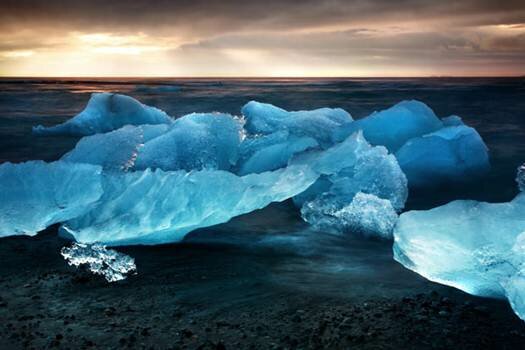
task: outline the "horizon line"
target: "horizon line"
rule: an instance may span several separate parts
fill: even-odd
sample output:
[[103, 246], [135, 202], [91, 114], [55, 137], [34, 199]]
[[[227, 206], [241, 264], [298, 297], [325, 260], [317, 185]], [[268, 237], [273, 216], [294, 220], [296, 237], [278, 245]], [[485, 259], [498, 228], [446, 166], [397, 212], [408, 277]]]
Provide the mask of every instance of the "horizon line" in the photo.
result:
[[153, 75], [147, 76], [118, 76], [120, 75], [112, 76], [109, 75], [105, 76], [21, 76], [6, 76], [0, 75], [0, 79], [80, 79], [136, 79], [217, 79], [400, 79], [423, 78], [521, 78], [525, 77], [525, 73], [518, 75], [431, 75], [409, 76], [324, 76], [157, 76]]

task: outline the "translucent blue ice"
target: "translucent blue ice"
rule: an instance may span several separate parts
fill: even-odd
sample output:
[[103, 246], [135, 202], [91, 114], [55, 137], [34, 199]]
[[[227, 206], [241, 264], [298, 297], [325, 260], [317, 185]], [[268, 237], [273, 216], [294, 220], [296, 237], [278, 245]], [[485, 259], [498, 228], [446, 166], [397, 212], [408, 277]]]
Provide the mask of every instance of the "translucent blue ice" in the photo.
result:
[[451, 116], [443, 118], [442, 119], [443, 124], [445, 127], [450, 126], [456, 126], [465, 125], [461, 118], [460, 117], [455, 115], [451, 115]]
[[[35, 128], [36, 133], [91, 135], [81, 139], [75, 148], [62, 157], [60, 166], [75, 169], [91, 166], [102, 174], [93, 178], [101, 188], [88, 211], [62, 219], [58, 214], [36, 226], [43, 228], [49, 223], [66, 221], [61, 231], [82, 242], [98, 242], [113, 244], [145, 243], [150, 244], [177, 241], [194, 229], [226, 221], [233, 217], [262, 207], [271, 202], [291, 198], [301, 210], [303, 218], [317, 228], [341, 232], [350, 231], [370, 236], [390, 237], [397, 215], [403, 208], [408, 195], [407, 182], [412, 186], [426, 186], [463, 179], [470, 179], [488, 169], [487, 148], [475, 130], [463, 124], [459, 117], [453, 116], [440, 120], [425, 104], [415, 101], [406, 101], [357, 121], [342, 109], [322, 108], [310, 111], [287, 111], [269, 104], [250, 102], [241, 109], [245, 119], [221, 113], [193, 113], [174, 120], [158, 109], [144, 105], [128, 96], [104, 93], [93, 95], [83, 112], [65, 123], [51, 128]], [[53, 168], [42, 165], [44, 170]]]
[[349, 232], [353, 234], [358, 234], [368, 237], [375, 237], [388, 239], [392, 239], [392, 232], [398, 218], [396, 211], [392, 206], [389, 200], [379, 198], [375, 195], [358, 192], [352, 199], [350, 203], [341, 205], [338, 201], [330, 200], [326, 200], [322, 196], [312, 201], [306, 202], [301, 209], [301, 214], [305, 221], [311, 223], [314, 228], [321, 230], [339, 234]]
[[286, 166], [289, 160], [295, 155], [311, 148], [315, 148], [319, 145], [316, 140], [310, 137], [300, 137], [292, 135], [286, 130], [281, 130], [270, 134], [246, 138], [240, 145], [240, 158], [237, 165], [238, 173], [242, 175], [250, 173], [258, 173], [277, 169]]
[[59, 223], [86, 213], [102, 195], [101, 174], [102, 169], [98, 166], [83, 164], [73, 164], [62, 162], [47, 163], [40, 161], [32, 161], [20, 164], [4, 163], [0, 165], [0, 237], [21, 234], [32, 235], [55, 223]]
[[433, 281], [452, 286], [476, 295], [499, 298], [508, 298], [515, 312], [525, 321], [525, 225], [525, 194], [521, 193], [509, 203], [487, 203], [468, 200], [459, 200], [427, 211], [410, 211], [401, 215], [394, 231], [394, 258], [408, 268]]
[[295, 157], [290, 164], [307, 164], [320, 175], [320, 179], [308, 189], [294, 198], [294, 202], [301, 207], [302, 217], [316, 228], [330, 231], [359, 233], [370, 236], [390, 237], [392, 229], [397, 217], [396, 211], [403, 208], [408, 195], [407, 181], [394, 156], [388, 153], [386, 148], [379, 146], [373, 147], [363, 138], [362, 133], [358, 132], [352, 135], [343, 142], [323, 151], [314, 151]]
[[329, 146], [333, 144], [332, 137], [333, 132], [339, 127], [344, 124], [352, 121], [351, 115], [347, 112], [340, 108], [320, 108], [315, 110], [305, 111], [292, 111], [290, 112], [270, 104], [251, 101], [242, 108], [242, 113], [246, 120], [245, 128], [249, 134], [270, 134], [280, 130], [288, 130], [291, 134], [302, 137], [304, 136], [316, 139], [318, 143], [324, 147]]
[[348, 204], [358, 192], [373, 194], [380, 198], [389, 200], [397, 211], [404, 207], [408, 194], [407, 181], [397, 162], [396, 158], [383, 147], [379, 146], [371, 146], [364, 138], [360, 131], [348, 137], [345, 141], [326, 150], [312, 151], [297, 156], [289, 163], [308, 165], [322, 176], [315, 185], [294, 198], [295, 202], [300, 205], [307, 201], [313, 200], [320, 196], [332, 196]]
[[395, 154], [401, 167], [408, 178], [408, 182], [411, 187], [425, 187], [438, 185], [443, 183], [464, 182], [469, 181], [486, 173], [490, 167], [488, 150], [482, 139], [475, 129], [462, 125], [445, 127], [432, 133], [410, 139]]
[[243, 134], [241, 120], [228, 114], [216, 113], [194, 113], [178, 118], [167, 132], [145, 143], [138, 153], [135, 163], [135, 169], [157, 168], [165, 170], [198, 170], [207, 169], [230, 170], [237, 162], [239, 147]]
[[425, 104], [421, 102], [412, 100], [401, 102], [388, 109], [374, 113], [369, 116], [351, 123], [346, 124], [336, 132], [335, 136], [336, 140], [342, 140], [358, 130], [362, 130], [365, 137], [372, 145], [384, 145], [390, 152], [395, 152], [406, 142], [411, 138], [423, 135], [437, 130], [443, 127], [443, 123], [439, 120], [431, 109]]
[[[77, 144], [73, 150], [64, 155], [61, 159], [70, 162], [100, 165], [107, 170], [126, 170], [132, 168], [140, 148], [145, 141], [145, 129], [149, 129], [150, 126], [126, 126], [117, 130], [108, 133], [89, 136], [82, 138]], [[160, 129], [159, 132], [165, 132], [168, 127], [164, 125], [151, 126], [151, 128]], [[149, 131], [147, 136], [151, 136]]]
[[180, 241], [188, 233], [195, 229], [225, 222], [233, 217], [262, 208], [275, 201], [282, 201], [303, 191], [317, 179], [318, 175], [306, 166], [290, 166], [286, 168], [260, 174], [253, 174], [240, 177], [229, 172], [217, 170], [191, 171], [193, 172], [177, 171], [148, 170], [134, 172], [106, 174], [103, 179], [103, 187], [104, 193], [97, 206], [84, 215], [75, 218], [62, 225], [62, 234], [74, 237], [78, 242], [89, 243], [97, 242], [110, 245], [135, 244], [156, 244]]
[[89, 135], [106, 132], [118, 129], [126, 125], [159, 124], [170, 124], [174, 121], [166, 113], [156, 108], [144, 105], [131, 97], [124, 95], [109, 93], [93, 93], [87, 105], [84, 110], [74, 117], [61, 124], [50, 127], [44, 127], [40, 125], [33, 128], [33, 133], [37, 134], [50, 135], [64, 134], [67, 135]]

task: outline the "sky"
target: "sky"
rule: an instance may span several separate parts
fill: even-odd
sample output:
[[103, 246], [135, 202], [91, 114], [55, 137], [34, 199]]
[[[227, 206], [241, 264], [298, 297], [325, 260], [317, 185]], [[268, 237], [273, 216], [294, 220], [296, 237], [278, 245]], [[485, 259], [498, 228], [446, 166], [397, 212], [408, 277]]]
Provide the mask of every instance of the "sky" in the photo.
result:
[[131, 0], [127, 1], [107, 0], [0, 0], [0, 76], [37, 76], [70, 77], [93, 76], [232, 77], [396, 77], [425, 76], [525, 76], [525, 0], [465, 0], [461, 1], [389, 0], [329, 0], [260, 0], [256, 1], [176, 0]]

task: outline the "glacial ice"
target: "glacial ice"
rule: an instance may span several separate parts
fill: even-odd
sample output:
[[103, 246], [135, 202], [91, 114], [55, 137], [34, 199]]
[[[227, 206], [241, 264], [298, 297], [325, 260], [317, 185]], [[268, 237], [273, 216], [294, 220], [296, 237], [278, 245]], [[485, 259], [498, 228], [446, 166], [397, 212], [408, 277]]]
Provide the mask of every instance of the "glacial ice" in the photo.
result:
[[176, 120], [167, 132], [145, 143], [138, 153], [135, 163], [135, 169], [157, 168], [164, 170], [199, 170], [206, 169], [229, 170], [236, 164], [243, 130], [241, 121], [228, 114], [216, 113], [194, 113], [182, 117]]
[[313, 151], [300, 154], [290, 161], [290, 164], [302, 164], [311, 166], [314, 171], [318, 172], [321, 176], [320, 180], [313, 186], [293, 199], [299, 206], [320, 196], [333, 196], [345, 202], [349, 201], [359, 192], [373, 194], [380, 198], [388, 199], [396, 210], [400, 210], [404, 207], [408, 194], [407, 181], [397, 162], [396, 158], [392, 155], [382, 146], [372, 146], [366, 141], [361, 132], [356, 132], [344, 141], [326, 150]]
[[127, 170], [133, 166], [140, 147], [144, 141], [144, 134], [141, 127], [125, 126], [125, 127], [108, 133], [89, 136], [82, 138], [76, 145], [74, 149], [64, 155], [61, 159], [66, 162], [92, 164], [101, 166], [105, 169], [122, 170]]
[[521, 193], [508, 203], [487, 203], [468, 200], [454, 201], [443, 206], [424, 211], [411, 211], [401, 214], [394, 231], [394, 258], [406, 267], [420, 274], [430, 280], [455, 287], [475, 295], [499, 298], [507, 298], [517, 315], [525, 320], [525, 225], [525, 193]]
[[337, 141], [341, 141], [358, 130], [362, 130], [365, 137], [372, 145], [381, 145], [386, 147], [389, 151], [394, 152], [398, 150], [401, 146], [411, 138], [434, 132], [443, 127], [442, 121], [438, 119], [432, 110], [426, 104], [413, 100], [411, 101], [403, 101], [385, 110], [373, 113], [369, 116], [344, 125], [336, 131], [334, 137]]
[[322, 196], [304, 204], [301, 209], [301, 214], [305, 221], [311, 224], [316, 229], [340, 234], [347, 232], [356, 234], [360, 234], [366, 237], [376, 237], [388, 239], [392, 239], [392, 231], [397, 221], [398, 215], [389, 200], [379, 198], [375, 195], [358, 192], [351, 201], [350, 204], [339, 206], [337, 201], [330, 200], [326, 200]]
[[[150, 244], [177, 241], [194, 229], [226, 221], [233, 217], [262, 207], [273, 201], [280, 201], [291, 198], [301, 210], [304, 219], [319, 228], [389, 237], [398, 212], [402, 210], [408, 195], [407, 182], [412, 186], [425, 186], [461, 178], [469, 179], [488, 168], [487, 150], [480, 136], [456, 115], [439, 120], [430, 108], [418, 101], [406, 101], [357, 121], [341, 108], [322, 108], [310, 111], [287, 111], [272, 105], [251, 101], [242, 108], [243, 119], [220, 113], [195, 113], [173, 120], [163, 112], [123, 95], [103, 93], [93, 94], [84, 111], [65, 123], [51, 128], [35, 128], [36, 133], [69, 133], [86, 136], [57, 163], [61, 167], [78, 170], [90, 166], [98, 172], [89, 185], [98, 187], [78, 214], [63, 216], [57, 214], [34, 226], [38, 229], [54, 222], [63, 222], [61, 233], [86, 243], [102, 242], [112, 245], [138, 243]], [[55, 195], [59, 188], [54, 188], [49, 195]], [[88, 183], [87, 176], [78, 183]], [[22, 188], [23, 196], [31, 196]]]
[[240, 145], [239, 151], [238, 172], [241, 175], [252, 173], [259, 173], [274, 170], [286, 166], [288, 162], [294, 155], [319, 146], [316, 140], [310, 137], [300, 137], [292, 135], [286, 130], [281, 130], [270, 134], [246, 138]]
[[136, 266], [133, 258], [124, 254], [111, 249], [107, 249], [105, 246], [98, 244], [93, 244], [73, 243], [72, 246], [62, 248], [61, 254], [70, 266], [74, 266], [78, 267], [82, 265], [88, 265], [88, 269], [95, 274], [101, 275], [109, 282], [115, 282], [125, 279], [127, 275], [136, 271]]
[[101, 243], [109, 245], [140, 244], [156, 244], [180, 241], [186, 234], [195, 229], [225, 222], [231, 218], [266, 206], [271, 202], [285, 200], [303, 191], [317, 179], [318, 175], [306, 166], [288, 166], [287, 168], [259, 174], [252, 174], [240, 177], [229, 172], [217, 170], [208, 170], [187, 172], [183, 171], [174, 171], [150, 170], [122, 173], [108, 173], [103, 178], [104, 193], [97, 206], [85, 214], [72, 219], [64, 223], [61, 229], [63, 235], [72, 237], [79, 242], [88, 243]]
[[98, 166], [83, 164], [70, 164], [63, 162], [46, 163], [42, 161], [31, 161], [19, 164], [5, 163], [0, 165], [0, 237], [20, 234], [33, 235], [51, 225], [71, 219], [87, 212], [102, 195], [101, 175], [102, 169]]
[[378, 146], [371, 146], [363, 137], [361, 132], [357, 132], [343, 142], [323, 151], [314, 151], [300, 155], [291, 160], [290, 164], [309, 164], [321, 177], [315, 184], [294, 198], [294, 202], [301, 207], [302, 218], [317, 228], [331, 231], [360, 233], [366, 236], [390, 237], [392, 229], [397, 217], [396, 211], [403, 208], [408, 195], [407, 181], [394, 156], [388, 153], [384, 147]]
[[173, 119], [169, 117], [166, 113], [154, 107], [147, 106], [129, 96], [111, 93], [93, 93], [85, 109], [74, 117], [61, 124], [50, 127], [45, 127], [40, 125], [33, 128], [33, 133], [41, 135], [91, 135], [115, 130], [127, 125], [160, 124], [169, 124], [173, 123]]
[[432, 133], [410, 139], [394, 154], [407, 177], [411, 187], [423, 187], [434, 186], [442, 183], [465, 182], [486, 173], [490, 167], [488, 149], [475, 129], [464, 125], [444, 127]]
[[244, 106], [241, 111], [246, 120], [245, 128], [249, 134], [271, 134], [280, 130], [287, 130], [292, 134], [296, 136], [314, 138], [323, 147], [328, 147], [333, 144], [332, 135], [338, 127], [353, 120], [350, 114], [341, 108], [320, 108], [315, 110], [305, 111], [292, 111], [290, 112], [270, 104], [251, 101]]
[[456, 126], [465, 125], [460, 117], [455, 115], [451, 115], [451, 116], [440, 119], [445, 127], [452, 126]]

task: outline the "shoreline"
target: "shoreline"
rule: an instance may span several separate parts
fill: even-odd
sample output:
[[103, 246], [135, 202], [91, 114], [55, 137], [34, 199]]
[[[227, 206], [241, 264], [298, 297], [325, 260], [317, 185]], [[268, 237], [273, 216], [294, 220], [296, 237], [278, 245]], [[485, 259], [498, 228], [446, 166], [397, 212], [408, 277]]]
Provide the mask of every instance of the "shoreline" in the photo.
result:
[[430, 282], [408, 271], [401, 278], [414, 279], [415, 290], [393, 291], [387, 281], [377, 281], [378, 289], [373, 296], [367, 298], [351, 292], [359, 289], [359, 280], [345, 286], [349, 290], [337, 295], [324, 293], [322, 289], [308, 288], [300, 289], [276, 279], [286, 278], [280, 274], [268, 275], [264, 272], [281, 261], [260, 260], [261, 252], [210, 244], [189, 243], [154, 247], [127, 247], [118, 249], [136, 258], [139, 273], [121, 282], [109, 284], [102, 278], [68, 266], [58, 251], [68, 242], [56, 237], [56, 226], [34, 237], [13, 237], [0, 239], [0, 255], [4, 258], [0, 268], [0, 340], [3, 349], [42, 348], [78, 349], [121, 348], [160, 349], [288, 349], [303, 348], [416, 349], [445, 348], [478, 349], [483, 348], [514, 349], [525, 344], [525, 324], [516, 317], [506, 302], [470, 296], [458, 290]]

